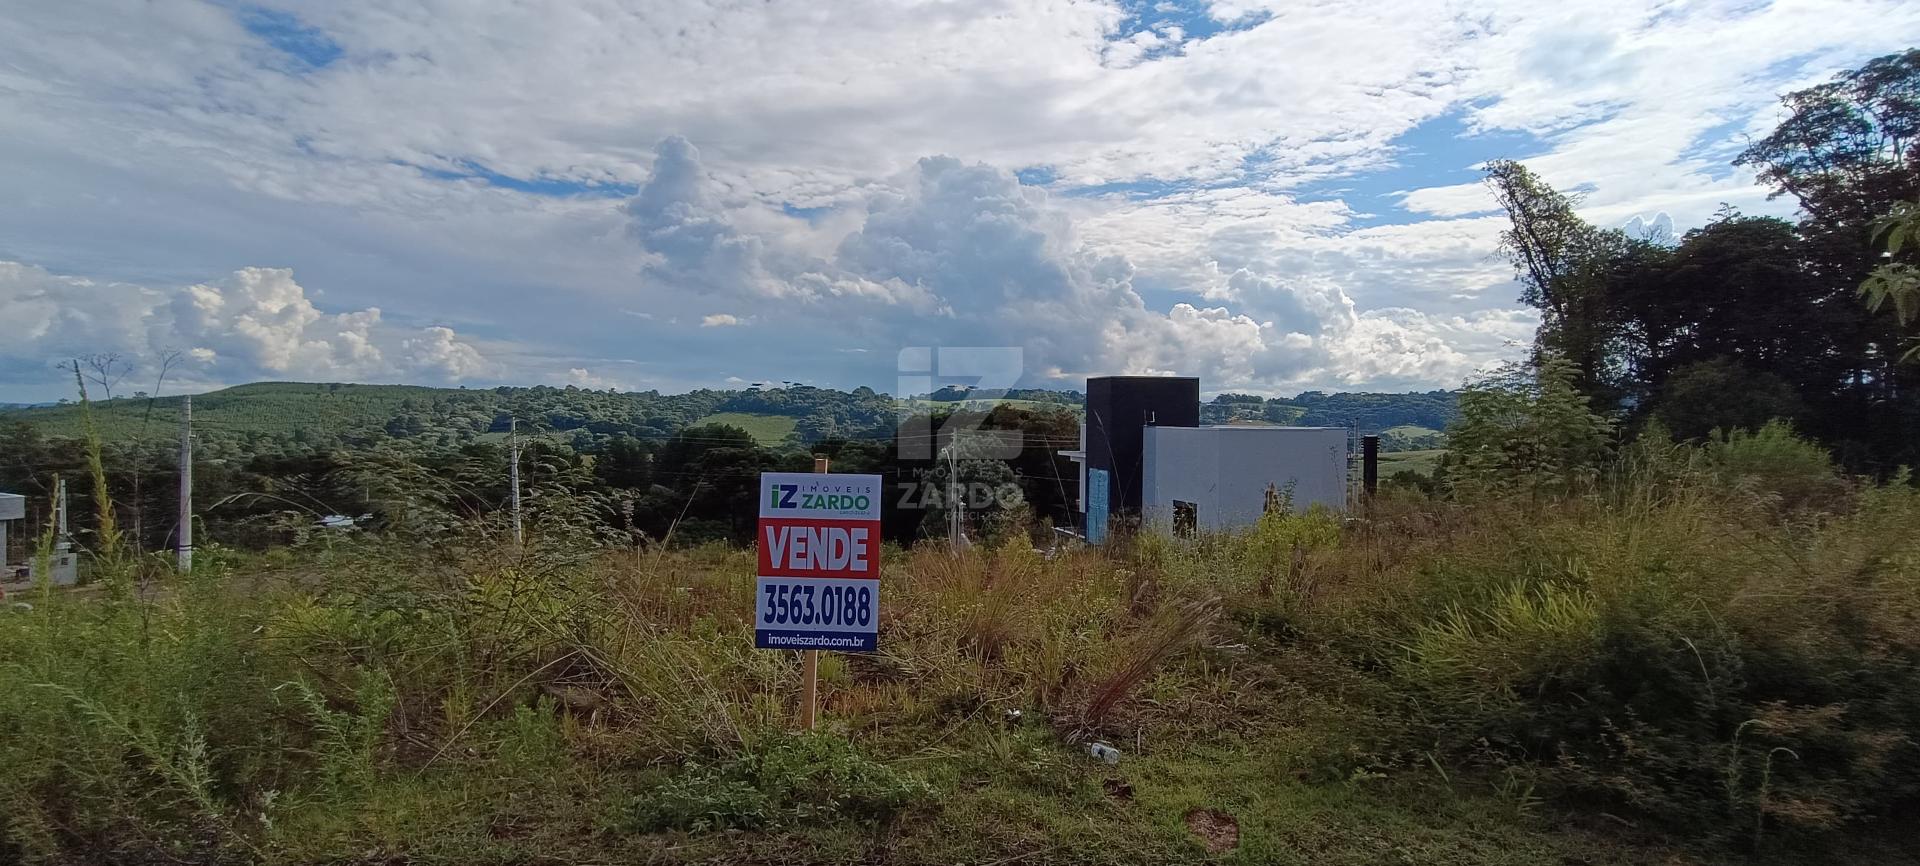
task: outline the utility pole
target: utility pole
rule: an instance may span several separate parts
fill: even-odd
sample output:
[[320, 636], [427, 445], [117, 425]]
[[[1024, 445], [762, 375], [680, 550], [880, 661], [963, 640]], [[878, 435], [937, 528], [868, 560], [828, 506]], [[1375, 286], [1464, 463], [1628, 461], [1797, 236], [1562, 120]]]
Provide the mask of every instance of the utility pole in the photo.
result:
[[1379, 482], [1378, 461], [1380, 446], [1380, 437], [1376, 435], [1361, 436], [1362, 474], [1362, 487], [1366, 502], [1370, 503], [1378, 492]]
[[957, 474], [957, 456], [958, 430], [948, 442], [949, 486], [947, 508], [949, 515], [949, 532], [950, 550], [956, 553], [961, 549], [961, 533], [962, 521], [960, 512], [961, 504], [960, 487]]
[[65, 543], [68, 535], [68, 501], [66, 479], [55, 475], [55, 518], [56, 544]]
[[193, 551], [192, 528], [192, 448], [191, 425], [191, 396], [184, 396], [182, 400], [179, 463], [179, 490], [177, 539], [178, 543], [177, 566], [181, 573], [191, 572]]
[[520, 483], [519, 478], [520, 448], [517, 436], [517, 419], [510, 417], [510, 465], [509, 470], [511, 525], [513, 541], [516, 548], [523, 544], [523, 536]]

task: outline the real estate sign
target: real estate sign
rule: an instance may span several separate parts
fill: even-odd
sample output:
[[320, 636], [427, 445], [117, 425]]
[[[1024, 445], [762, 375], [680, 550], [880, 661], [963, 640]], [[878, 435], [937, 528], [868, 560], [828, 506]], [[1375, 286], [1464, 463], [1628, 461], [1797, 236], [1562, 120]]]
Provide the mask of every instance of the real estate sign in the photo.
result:
[[877, 475], [788, 473], [762, 473], [760, 487], [755, 646], [760, 648], [870, 651], [875, 649], [878, 624], [881, 478]]

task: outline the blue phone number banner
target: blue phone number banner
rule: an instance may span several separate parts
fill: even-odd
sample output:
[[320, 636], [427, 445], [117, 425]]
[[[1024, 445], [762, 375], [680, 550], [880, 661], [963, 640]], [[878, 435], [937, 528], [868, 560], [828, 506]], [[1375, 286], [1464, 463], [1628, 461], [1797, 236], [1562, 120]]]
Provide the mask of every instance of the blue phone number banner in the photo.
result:
[[776, 649], [827, 649], [847, 651], [873, 651], [876, 647], [879, 592], [878, 579], [787, 578], [762, 576], [756, 580], [756, 647]]

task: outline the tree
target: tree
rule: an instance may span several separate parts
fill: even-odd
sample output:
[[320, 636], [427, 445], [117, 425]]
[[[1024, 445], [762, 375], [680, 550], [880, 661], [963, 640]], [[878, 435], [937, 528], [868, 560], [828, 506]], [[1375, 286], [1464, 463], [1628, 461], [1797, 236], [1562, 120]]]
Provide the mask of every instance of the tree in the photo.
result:
[[1847, 345], [1845, 384], [1815, 403], [1809, 430], [1855, 471], [1885, 473], [1920, 458], [1920, 365], [1900, 363], [1913, 336], [1911, 322], [1901, 322], [1899, 300], [1905, 293], [1902, 273], [1913, 264], [1913, 251], [1907, 244], [1890, 258], [1881, 242], [1889, 216], [1898, 221], [1902, 204], [1920, 199], [1920, 48], [1873, 60], [1826, 83], [1787, 94], [1782, 101], [1789, 115], [1774, 132], [1744, 150], [1735, 163], [1755, 167], [1777, 195], [1793, 195], [1804, 214], [1799, 226], [1811, 276], [1835, 292], [1862, 291], [1869, 306], [1893, 304], [1894, 315], [1862, 315], [1842, 338]]
[[963, 509], [963, 515], [970, 528], [984, 525], [988, 517], [1023, 501], [1014, 472], [1005, 461], [993, 457], [992, 449], [977, 438], [958, 437], [941, 448], [930, 467], [919, 473], [925, 511], [921, 524], [922, 535], [933, 539], [947, 536], [949, 515], [956, 504]]
[[1730, 358], [1721, 358], [1680, 368], [1669, 378], [1651, 415], [1680, 439], [1704, 440], [1714, 431], [1757, 430], [1776, 419], [1792, 421], [1805, 414], [1805, 407], [1793, 385], [1777, 375], [1746, 369]]
[[1724, 357], [1751, 371], [1775, 375], [1810, 393], [1830, 393], [1845, 386], [1868, 347], [1860, 334], [1865, 315], [1845, 285], [1821, 279], [1808, 260], [1804, 241], [1794, 225], [1781, 219], [1745, 216], [1725, 208], [1712, 223], [1686, 233], [1678, 246], [1622, 286], [1615, 299], [1615, 313], [1629, 339], [1635, 387], [1643, 399], [1657, 401], [1669, 375], [1680, 368]]
[[644, 441], [623, 434], [614, 437], [599, 454], [594, 466], [595, 474], [608, 487], [631, 489], [645, 489], [651, 483], [652, 454]]
[[654, 460], [653, 480], [664, 487], [665, 497], [652, 496], [647, 499], [651, 518], [647, 529], [661, 539], [677, 520], [704, 520], [713, 531], [741, 542], [751, 539], [758, 513], [758, 477], [761, 472], [778, 468], [774, 454], [759, 446], [747, 431], [729, 425], [712, 424], [686, 428], [664, 444]]
[[1787, 94], [1781, 98], [1790, 115], [1771, 134], [1747, 147], [1735, 160], [1736, 165], [1758, 167], [1758, 179], [1775, 187], [1775, 195], [1794, 195], [1816, 228], [1862, 227], [1888, 211], [1895, 202], [1914, 200], [1920, 189], [1915, 167], [1920, 151], [1920, 48], [1874, 59], [1858, 69], [1840, 73], [1830, 82]]
[[1448, 479], [1455, 492], [1468, 495], [1515, 491], [1535, 494], [1572, 492], [1595, 477], [1610, 452], [1612, 424], [1590, 408], [1588, 399], [1575, 385], [1577, 371], [1569, 360], [1547, 353], [1534, 365], [1510, 364], [1488, 376], [1468, 384], [1460, 395], [1460, 419], [1448, 432], [1451, 462]]
[[1619, 230], [1601, 230], [1585, 222], [1575, 211], [1578, 198], [1558, 192], [1519, 162], [1498, 159], [1488, 164], [1486, 181], [1510, 219], [1510, 227], [1501, 233], [1502, 250], [1510, 256], [1522, 287], [1521, 301], [1540, 310], [1543, 318], [1534, 344], [1536, 364], [1547, 354], [1559, 355], [1573, 366], [1575, 387], [1604, 404], [1611, 405], [1622, 395], [1619, 381], [1625, 371], [1619, 357], [1620, 330], [1612, 312], [1613, 285], [1632, 274], [1638, 257], [1648, 254], [1655, 246], [1646, 241], [1632, 239]]
[[133, 371], [132, 363], [116, 352], [88, 354], [75, 360], [75, 369], [83, 372], [86, 380], [93, 382], [101, 387], [106, 400], [110, 401], [114, 399], [113, 388]]

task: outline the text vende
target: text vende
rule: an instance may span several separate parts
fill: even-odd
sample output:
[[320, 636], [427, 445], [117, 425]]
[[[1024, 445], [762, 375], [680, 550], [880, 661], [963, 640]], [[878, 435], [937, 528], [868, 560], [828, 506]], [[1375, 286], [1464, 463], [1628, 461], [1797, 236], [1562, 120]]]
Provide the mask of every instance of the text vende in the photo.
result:
[[759, 557], [761, 573], [809, 577], [864, 577], [874, 573], [877, 558], [875, 546], [878, 542], [877, 521], [840, 521], [797, 519], [789, 520], [763, 519], [759, 531]]

